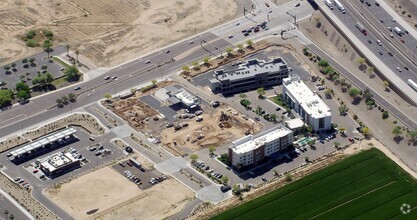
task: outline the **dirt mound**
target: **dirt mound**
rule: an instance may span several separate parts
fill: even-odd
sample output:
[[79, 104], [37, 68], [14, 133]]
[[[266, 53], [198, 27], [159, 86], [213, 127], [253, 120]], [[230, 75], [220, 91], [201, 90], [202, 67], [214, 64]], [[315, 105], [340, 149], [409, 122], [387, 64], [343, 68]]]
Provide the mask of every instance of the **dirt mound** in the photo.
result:
[[167, 12], [158, 12], [154, 14], [153, 14], [149, 17], [148, 18], [149, 22], [153, 24], [169, 24], [174, 23], [177, 19], [176, 15], [175, 14], [171, 14]]

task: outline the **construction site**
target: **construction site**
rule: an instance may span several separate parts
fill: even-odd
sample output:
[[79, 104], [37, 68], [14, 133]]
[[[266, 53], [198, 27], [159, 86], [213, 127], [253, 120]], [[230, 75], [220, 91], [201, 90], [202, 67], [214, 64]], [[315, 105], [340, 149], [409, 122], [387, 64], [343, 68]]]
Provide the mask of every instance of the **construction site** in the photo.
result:
[[[179, 114], [176, 121], [177, 122], [166, 124], [160, 133], [160, 141], [173, 153], [180, 155], [186, 155], [207, 147], [212, 146], [216, 147], [231, 143], [231, 142], [248, 134], [256, 134], [262, 129], [262, 125], [252, 120], [236, 111], [225, 104], [221, 104], [219, 107], [215, 108], [210, 107], [204, 108], [204, 112], [200, 115], [196, 116], [193, 114]], [[155, 133], [154, 136], [159, 135]]]

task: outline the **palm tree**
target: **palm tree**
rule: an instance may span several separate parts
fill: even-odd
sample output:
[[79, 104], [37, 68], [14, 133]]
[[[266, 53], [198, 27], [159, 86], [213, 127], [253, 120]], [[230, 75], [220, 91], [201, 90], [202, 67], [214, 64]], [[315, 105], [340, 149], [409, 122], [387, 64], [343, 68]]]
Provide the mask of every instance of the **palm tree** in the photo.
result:
[[48, 53], [47, 54], [49, 60], [50, 58], [49, 54], [51, 50], [52, 44], [49, 40], [45, 40], [43, 46], [44, 50]]
[[238, 52], [243, 52], [244, 50], [243, 51], [244, 47], [243, 44], [239, 44], [237, 45], [238, 49]]
[[77, 50], [75, 51], [77, 63], [79, 63], [78, 57], [79, 53], [79, 50]]
[[252, 48], [254, 43], [253, 42], [252, 40], [247, 40], [246, 43], [250, 49], [251, 48]]
[[387, 80], [385, 80], [383, 81], [385, 89], [386, 90], [387, 90], [390, 84]]
[[210, 61], [210, 58], [208, 57], [206, 57], [203, 59], [204, 65], [208, 66]]
[[369, 66], [367, 70], [370, 76], [370, 77], [374, 74], [372, 74], [374, 70], [374, 68], [375, 67]]
[[68, 58], [69, 57], [69, 53], [70, 45], [68, 44], [66, 45], [67, 53]]
[[261, 98], [264, 94], [265, 96], [265, 91], [263, 87], [261, 87], [257, 89], [258, 97]]
[[209, 153], [210, 155], [214, 155], [214, 151], [216, 151], [216, 147], [214, 146], [209, 146], [208, 151], [209, 149]]
[[192, 161], [193, 162], [194, 162], [198, 159], [198, 155], [196, 154], [192, 154], [191, 153], [190, 158]]
[[393, 134], [394, 134], [396, 138], [401, 134], [402, 134], [402, 131], [400, 126], [397, 126], [393, 128], [392, 133]]
[[231, 48], [227, 48], [226, 51], [228, 56], [232, 56], [233, 54], [232, 55], [233, 49]]

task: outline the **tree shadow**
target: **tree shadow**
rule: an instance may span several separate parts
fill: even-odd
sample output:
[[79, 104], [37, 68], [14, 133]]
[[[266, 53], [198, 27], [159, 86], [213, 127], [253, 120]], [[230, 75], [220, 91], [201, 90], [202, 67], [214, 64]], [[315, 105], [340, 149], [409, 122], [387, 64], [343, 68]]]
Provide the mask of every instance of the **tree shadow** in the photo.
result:
[[355, 97], [352, 101], [351, 103], [354, 105], [357, 105], [361, 103], [362, 99], [362, 97]]
[[405, 138], [401, 136], [400, 136], [396, 136], [392, 139], [398, 144]]

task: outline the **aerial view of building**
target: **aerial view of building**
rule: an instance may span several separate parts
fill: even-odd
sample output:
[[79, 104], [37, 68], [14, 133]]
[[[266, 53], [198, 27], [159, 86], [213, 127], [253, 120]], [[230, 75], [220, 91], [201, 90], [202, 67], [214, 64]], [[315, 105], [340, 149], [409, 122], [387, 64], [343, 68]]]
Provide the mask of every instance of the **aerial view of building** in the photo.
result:
[[235, 141], [231, 143], [233, 144], [228, 148], [229, 154], [229, 161], [234, 167], [256, 165], [263, 161], [266, 157], [270, 156], [275, 153], [283, 150], [292, 143], [293, 138], [292, 131], [283, 125], [279, 125], [268, 130], [266, 130], [256, 135], [249, 135]]
[[286, 62], [281, 58], [274, 58], [268, 61], [253, 59], [239, 65], [237, 69], [227, 70], [219, 69], [214, 71], [214, 78], [210, 80], [210, 87], [213, 93], [236, 93], [256, 89], [262, 87], [266, 87], [281, 84], [283, 78], [287, 77], [292, 68], [288, 67]]
[[298, 75], [291, 75], [290, 77], [283, 79], [282, 94], [284, 99], [288, 104], [292, 108], [296, 111], [315, 132], [319, 132], [329, 130], [331, 129], [331, 121], [332, 123], [331, 110], [316, 93], [311, 91], [302, 81]]
[[63, 153], [59, 152], [50, 156], [44, 161], [40, 163], [40, 168], [45, 174], [46, 175], [52, 177], [57, 176], [76, 168], [80, 167], [80, 160], [74, 158], [71, 154], [72, 153]]

